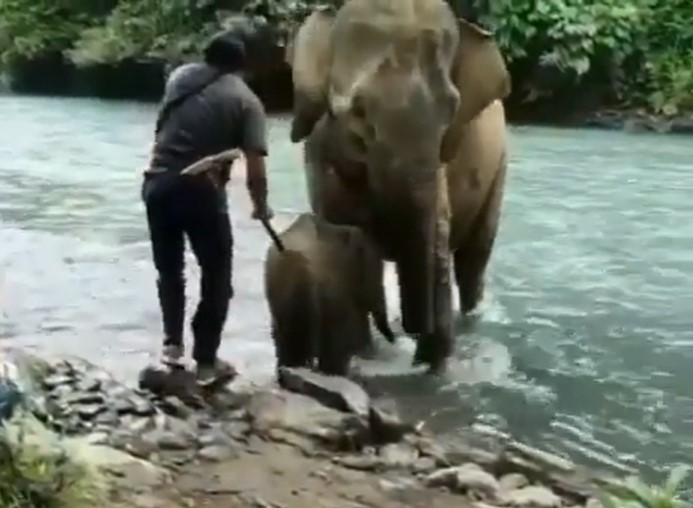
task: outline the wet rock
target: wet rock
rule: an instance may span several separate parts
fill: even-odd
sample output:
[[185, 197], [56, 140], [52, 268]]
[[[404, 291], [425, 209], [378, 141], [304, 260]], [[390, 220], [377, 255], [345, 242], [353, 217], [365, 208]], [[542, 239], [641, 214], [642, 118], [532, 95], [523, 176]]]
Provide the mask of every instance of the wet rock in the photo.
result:
[[76, 392], [67, 398], [66, 402], [71, 405], [78, 404], [92, 405], [95, 404], [104, 404], [104, 398], [102, 394], [89, 392], [84, 393], [80, 392]]
[[328, 376], [303, 368], [292, 368], [280, 367], [278, 375], [279, 383], [284, 389], [311, 397], [328, 407], [340, 411], [353, 413], [365, 419], [369, 418], [370, 406], [370, 398], [363, 388], [349, 379], [338, 376]]
[[435, 471], [424, 478], [424, 484], [429, 487], [446, 487], [451, 489], [456, 487], [457, 469], [456, 467], [450, 467]]
[[198, 457], [202, 460], [210, 462], [221, 462], [236, 457], [237, 453], [235, 450], [228, 446], [214, 444], [203, 448], [198, 453]]
[[518, 473], [511, 473], [503, 476], [499, 479], [500, 490], [506, 492], [522, 488], [529, 485], [529, 481], [525, 475]]
[[91, 377], [87, 377], [79, 382], [77, 385], [77, 390], [81, 392], [98, 392], [101, 388], [101, 380]]
[[383, 446], [380, 450], [379, 453], [381, 460], [386, 467], [395, 468], [413, 468], [418, 458], [418, 451], [407, 443], [394, 443]]
[[693, 116], [683, 116], [672, 119], [670, 126], [670, 132], [680, 134], [693, 134]]
[[323, 444], [340, 449], [358, 449], [366, 440], [368, 436], [368, 428], [358, 416], [348, 413], [344, 413], [331, 409], [304, 395], [277, 390], [269, 390], [255, 393], [250, 398], [247, 408], [252, 430], [260, 435], [267, 435], [271, 429], [280, 429], [316, 439]]
[[559, 508], [562, 502], [561, 498], [548, 488], [543, 486], [528, 486], [523, 488], [504, 493], [503, 498], [503, 502], [508, 505], [520, 508]]
[[406, 434], [414, 431], [414, 426], [410, 424], [402, 422], [392, 401], [388, 402], [380, 400], [372, 402], [369, 410], [369, 422], [371, 429], [373, 440], [378, 443], [391, 443], [400, 441]]
[[215, 445], [226, 445], [228, 446], [232, 444], [232, 439], [226, 434], [222, 430], [213, 428], [209, 430], [204, 433], [198, 438], [198, 442], [201, 447], [205, 447]]
[[49, 390], [53, 390], [66, 385], [70, 385], [73, 383], [73, 379], [65, 375], [58, 374], [54, 374], [49, 376], [43, 380], [43, 386]]

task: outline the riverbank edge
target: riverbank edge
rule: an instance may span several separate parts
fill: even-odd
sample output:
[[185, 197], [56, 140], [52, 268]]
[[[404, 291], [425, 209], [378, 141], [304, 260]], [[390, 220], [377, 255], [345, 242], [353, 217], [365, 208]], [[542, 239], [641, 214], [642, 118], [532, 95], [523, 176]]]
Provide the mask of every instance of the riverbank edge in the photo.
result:
[[[8, 71], [0, 76], [0, 91], [23, 96], [73, 97], [112, 100], [133, 100], [148, 103], [158, 103], [163, 92], [166, 76], [171, 67], [169, 63], [153, 60], [128, 60], [115, 65], [106, 64], [78, 67], [60, 58], [47, 58], [43, 60], [23, 62], [14, 75]], [[506, 115], [509, 124], [519, 126], [541, 126], [565, 128], [585, 128], [614, 131], [645, 132], [685, 135], [693, 135], [693, 112], [684, 112], [671, 116], [654, 114], [642, 108], [602, 106], [592, 101], [576, 101], [566, 104], [566, 97], [539, 99], [536, 105], [528, 104], [514, 96], [505, 101]], [[249, 81], [249, 86], [260, 96], [269, 114], [287, 114], [293, 110], [293, 86], [290, 69], [285, 62], [277, 62]], [[583, 94], [588, 97], [594, 91], [585, 89]], [[50, 75], [52, 79], [46, 80], [45, 75]], [[579, 106], [585, 102], [590, 106]]]
[[[328, 495], [339, 490], [339, 499], [365, 497], [371, 496], [371, 504], [382, 508], [416, 506], [396, 501], [405, 491], [426, 500], [425, 506], [446, 508], [459, 505], [480, 508], [512, 506], [518, 508], [599, 507], [596, 497], [603, 487], [616, 481], [613, 477], [578, 466], [567, 459], [521, 444], [502, 434], [480, 436], [470, 432], [452, 442], [444, 442], [421, 427], [401, 419], [391, 401], [372, 399], [358, 384], [343, 378], [330, 378], [300, 368], [283, 371], [278, 384], [244, 386], [221, 391], [203, 402], [190, 386], [192, 375], [186, 371], [165, 371], [152, 367], [143, 370], [138, 389], [127, 388], [98, 367], [79, 359], [46, 360], [24, 351], [0, 349], [0, 373], [16, 381], [25, 394], [26, 411], [45, 426], [42, 432], [55, 433], [69, 440], [71, 451], [107, 475], [114, 506], [230, 506], [251, 506], [301, 508], [312, 494]], [[126, 416], [110, 420], [98, 420], [110, 411]], [[141, 504], [131, 504], [134, 497], [143, 500]], [[267, 501], [267, 495], [282, 499]]]

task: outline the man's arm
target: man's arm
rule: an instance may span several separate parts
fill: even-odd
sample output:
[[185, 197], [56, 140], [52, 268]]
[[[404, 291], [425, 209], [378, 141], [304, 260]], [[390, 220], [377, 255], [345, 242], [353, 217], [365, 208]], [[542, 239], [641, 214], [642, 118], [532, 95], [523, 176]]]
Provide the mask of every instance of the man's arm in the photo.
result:
[[246, 181], [250, 198], [254, 205], [253, 218], [271, 218], [272, 213], [267, 204], [268, 189], [265, 160], [267, 154], [266, 125], [266, 117], [264, 108], [258, 98], [246, 103], [243, 125], [243, 138], [241, 147], [246, 159]]

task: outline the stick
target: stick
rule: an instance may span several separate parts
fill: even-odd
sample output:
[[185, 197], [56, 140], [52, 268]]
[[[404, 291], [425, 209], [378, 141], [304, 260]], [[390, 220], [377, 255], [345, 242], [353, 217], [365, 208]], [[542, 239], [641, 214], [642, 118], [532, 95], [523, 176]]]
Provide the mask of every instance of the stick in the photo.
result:
[[285, 251], [285, 247], [282, 241], [268, 220], [270, 219], [262, 218], [260, 220], [263, 226], [269, 235], [279, 251], [281, 252]]

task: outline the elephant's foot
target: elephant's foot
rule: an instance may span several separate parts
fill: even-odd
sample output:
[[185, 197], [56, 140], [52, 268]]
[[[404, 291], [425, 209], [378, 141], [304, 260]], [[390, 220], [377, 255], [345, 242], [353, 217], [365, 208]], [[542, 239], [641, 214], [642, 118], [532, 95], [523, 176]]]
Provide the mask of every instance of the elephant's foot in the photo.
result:
[[462, 284], [459, 291], [460, 311], [465, 316], [475, 311], [483, 299], [484, 295], [485, 285], [483, 279], [474, 283], [466, 283], [463, 288]]
[[[416, 337], [417, 344], [412, 363], [413, 366], [424, 365], [428, 365], [428, 373], [435, 375], [443, 374], [446, 370], [452, 344], [451, 343], [452, 338], [447, 339], [433, 334], [418, 334]], [[440, 343], [443, 347], [438, 346]]]

